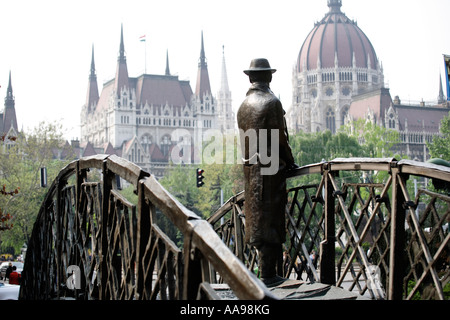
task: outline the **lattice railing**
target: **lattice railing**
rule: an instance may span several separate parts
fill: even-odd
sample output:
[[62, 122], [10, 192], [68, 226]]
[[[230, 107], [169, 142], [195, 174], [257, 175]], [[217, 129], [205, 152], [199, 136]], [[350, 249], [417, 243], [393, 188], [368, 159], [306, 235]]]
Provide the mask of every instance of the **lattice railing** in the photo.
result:
[[[40, 209], [28, 246], [22, 278], [20, 299], [105, 299], [109, 300], [124, 299], [128, 300], [217, 298], [210, 284], [217, 282], [217, 275], [226, 282], [237, 297], [243, 299], [257, 299], [274, 298], [266, 288], [225, 245], [207, 222], [188, 210], [169, 194], [155, 178], [132, 163], [115, 156], [100, 155], [74, 161], [61, 171], [49, 189]], [[165, 233], [156, 222], [159, 215], [166, 217], [183, 235], [183, 243], [180, 248]], [[134, 186], [137, 201], [127, 199], [120, 191], [117, 182], [123, 180]]]
[[[407, 160], [397, 161], [393, 159], [367, 159], [354, 158], [335, 160], [303, 167], [290, 174], [289, 179], [300, 179], [299, 186], [288, 190], [288, 204], [286, 208], [286, 221], [287, 239], [284, 247], [287, 259], [281, 263], [283, 267], [279, 272], [282, 276], [335, 285], [378, 299], [448, 299], [448, 293], [450, 273], [450, 247], [448, 226], [450, 221], [450, 168]], [[255, 248], [248, 248], [242, 241], [245, 230], [244, 193], [231, 199], [208, 220], [230, 249], [253, 271], [257, 267]], [[316, 177], [316, 183], [302, 183], [301, 177]], [[430, 184], [441, 184], [440, 190], [431, 191]], [[423, 188], [415, 188], [417, 180], [423, 184]], [[367, 181], [369, 176], [378, 181]]]

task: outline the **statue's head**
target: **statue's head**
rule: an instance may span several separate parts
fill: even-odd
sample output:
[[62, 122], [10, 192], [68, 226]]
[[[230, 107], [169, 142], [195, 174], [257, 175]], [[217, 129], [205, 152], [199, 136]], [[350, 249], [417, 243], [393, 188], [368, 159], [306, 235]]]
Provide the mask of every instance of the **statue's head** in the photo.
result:
[[250, 79], [250, 82], [265, 82], [270, 83], [272, 79], [272, 74], [276, 72], [276, 69], [272, 69], [267, 59], [263, 58], [256, 58], [251, 61], [249, 69], [245, 70], [244, 69], [244, 73], [248, 75]]

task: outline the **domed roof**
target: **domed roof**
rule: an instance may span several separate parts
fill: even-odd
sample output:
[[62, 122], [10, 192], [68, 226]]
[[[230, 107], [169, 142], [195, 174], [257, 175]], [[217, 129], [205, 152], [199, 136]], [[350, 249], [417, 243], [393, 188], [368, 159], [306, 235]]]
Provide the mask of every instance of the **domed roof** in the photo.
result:
[[[375, 51], [371, 43], [365, 34], [357, 25], [357, 23], [351, 20], [341, 11], [342, 0], [328, 0], [329, 11], [321, 21], [316, 23], [314, 29], [310, 32], [303, 45], [298, 56], [297, 67], [298, 72], [317, 69], [334, 68], [336, 57], [338, 62], [338, 67], [353, 67], [353, 58], [357, 68], [366, 68], [377, 69], [378, 61]], [[317, 64], [320, 57], [320, 65]]]

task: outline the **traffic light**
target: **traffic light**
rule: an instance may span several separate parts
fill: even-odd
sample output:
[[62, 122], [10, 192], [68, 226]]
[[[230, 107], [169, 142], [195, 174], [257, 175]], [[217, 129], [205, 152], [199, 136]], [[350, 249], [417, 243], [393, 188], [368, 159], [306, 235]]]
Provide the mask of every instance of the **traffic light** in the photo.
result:
[[204, 180], [203, 172], [204, 174], [204, 170], [202, 169], [197, 168], [196, 171], [196, 175], [197, 187], [199, 188], [203, 186], [204, 185], [203, 178]]

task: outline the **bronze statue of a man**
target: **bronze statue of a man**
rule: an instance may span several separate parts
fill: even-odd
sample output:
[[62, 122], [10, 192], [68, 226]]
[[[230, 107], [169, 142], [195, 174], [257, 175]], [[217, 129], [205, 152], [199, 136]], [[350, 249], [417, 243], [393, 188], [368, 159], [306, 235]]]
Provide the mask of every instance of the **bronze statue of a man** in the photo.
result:
[[[282, 245], [285, 241], [285, 210], [287, 201], [286, 182], [286, 172], [296, 166], [289, 143], [282, 104], [270, 89], [269, 85], [272, 79], [272, 75], [276, 70], [271, 68], [267, 59], [253, 59], [249, 69], [243, 72], [248, 75], [252, 85], [238, 111], [237, 117], [244, 165], [245, 187], [245, 201], [244, 205], [245, 223], [245, 239], [248, 244], [256, 247], [259, 255], [259, 266], [261, 273], [261, 280], [267, 285], [275, 285], [283, 280], [277, 273], [277, 266], [281, 266], [282, 254]], [[276, 164], [275, 170], [267, 171], [268, 166]]]

